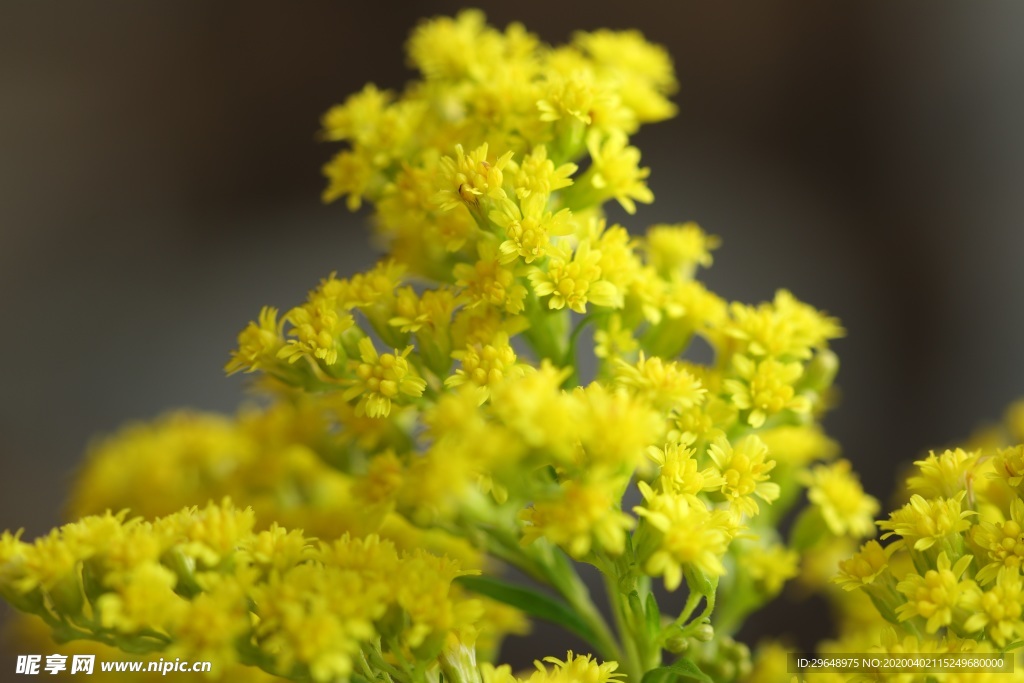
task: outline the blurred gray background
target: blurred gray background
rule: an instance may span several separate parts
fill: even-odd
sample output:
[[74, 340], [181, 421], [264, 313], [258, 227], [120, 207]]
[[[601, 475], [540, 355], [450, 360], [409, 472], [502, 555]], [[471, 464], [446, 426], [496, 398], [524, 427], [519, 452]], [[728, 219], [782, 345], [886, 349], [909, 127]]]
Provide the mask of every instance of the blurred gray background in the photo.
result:
[[[178, 0], [174, 2], [6, 0], [0, 5], [0, 322], [0, 528], [25, 527], [30, 538], [60, 521], [62, 500], [84, 445], [95, 434], [179, 405], [231, 411], [242, 396], [243, 382], [221, 372], [238, 330], [266, 303], [288, 308], [325, 273], [352, 273], [371, 260], [365, 215], [319, 204], [320, 166], [335, 149], [313, 141], [320, 113], [369, 81], [397, 89], [411, 76], [400, 48], [418, 18], [458, 10], [452, 2], [375, 3]], [[520, 20], [550, 43], [566, 40], [574, 29], [636, 27], [671, 50], [680, 82], [678, 119], [646, 128], [638, 137], [657, 200], [628, 221], [634, 230], [659, 221], [695, 220], [725, 241], [706, 280], [726, 297], [760, 302], [782, 286], [842, 319], [850, 334], [840, 342], [842, 405], [826, 422], [875, 495], [888, 496], [897, 464], [933, 445], [957, 439], [1024, 393], [1024, 270], [1020, 263], [1024, 238], [1024, 3], [966, 3], [950, 0], [826, 3], [590, 2], [584, 3], [481, 3], [494, 24]]]

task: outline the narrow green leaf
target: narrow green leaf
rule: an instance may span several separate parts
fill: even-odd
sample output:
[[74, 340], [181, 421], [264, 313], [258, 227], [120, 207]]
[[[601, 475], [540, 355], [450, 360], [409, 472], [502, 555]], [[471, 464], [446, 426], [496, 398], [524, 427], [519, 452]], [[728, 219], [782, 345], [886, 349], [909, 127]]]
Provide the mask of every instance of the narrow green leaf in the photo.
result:
[[643, 677], [641, 683], [655, 683], [666, 678], [668, 683], [672, 683], [677, 679], [693, 679], [707, 683], [715, 683], [710, 677], [699, 669], [695, 663], [688, 659], [681, 659], [668, 666], [659, 667], [646, 672]]
[[572, 609], [564, 602], [556, 598], [526, 587], [512, 584], [492, 577], [482, 576], [462, 576], [455, 580], [466, 588], [479, 594], [518, 608], [530, 615], [561, 626], [580, 636], [597, 649], [601, 650], [600, 640], [589, 625]]
[[644, 609], [637, 590], [632, 590], [628, 596], [628, 602], [630, 611], [635, 618], [643, 618], [644, 614]]
[[647, 594], [645, 613], [648, 632], [652, 640], [660, 634], [661, 626], [661, 617], [659, 608], [655, 597], [653, 591]]

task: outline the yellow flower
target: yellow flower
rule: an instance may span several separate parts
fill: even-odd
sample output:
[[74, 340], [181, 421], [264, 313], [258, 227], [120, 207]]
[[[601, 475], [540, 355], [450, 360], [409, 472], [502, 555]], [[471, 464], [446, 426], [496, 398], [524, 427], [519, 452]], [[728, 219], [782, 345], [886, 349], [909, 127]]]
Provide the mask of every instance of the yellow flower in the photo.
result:
[[906, 483], [908, 490], [920, 494], [926, 498], [952, 497], [962, 491], [966, 491], [971, 483], [980, 454], [977, 450], [969, 452], [959, 448], [952, 450], [947, 450], [938, 455], [931, 451], [926, 459], [913, 462], [920, 469], [920, 474], [908, 478]]
[[775, 466], [775, 461], [769, 458], [767, 448], [757, 436], [750, 435], [733, 444], [723, 437], [719, 437], [708, 448], [709, 455], [721, 473], [722, 483], [720, 490], [735, 507], [738, 512], [750, 516], [757, 514], [759, 509], [755, 496], [770, 504], [780, 496], [779, 484], [769, 481], [769, 473]]
[[368, 84], [359, 93], [349, 96], [343, 105], [334, 106], [322, 116], [322, 133], [325, 139], [336, 141], [350, 139], [364, 141], [368, 131], [375, 129], [384, 110], [393, 99], [393, 95], [386, 91], [380, 91], [372, 84]]
[[707, 575], [720, 576], [726, 572], [721, 559], [739, 529], [732, 515], [724, 510], [709, 511], [704, 504], [680, 495], [657, 493], [644, 482], [638, 482], [646, 503], [633, 509], [655, 532], [650, 545], [641, 542], [638, 550], [644, 571], [653, 576], [663, 575], [667, 590], [676, 590], [682, 581], [684, 566], [691, 565]]
[[636, 212], [635, 202], [646, 203], [653, 203], [653, 194], [644, 181], [650, 175], [650, 168], [639, 168], [640, 154], [638, 149], [628, 145], [627, 138], [623, 135], [611, 135], [601, 143], [591, 136], [587, 144], [593, 164], [584, 176], [590, 183], [599, 203], [614, 197], [630, 215]]
[[539, 195], [545, 197], [545, 202], [551, 193], [572, 185], [571, 176], [577, 171], [578, 167], [575, 163], [565, 163], [556, 168], [552, 160], [548, 158], [546, 145], [536, 145], [530, 154], [526, 155], [519, 164], [515, 166], [514, 184], [517, 197], [523, 200], [531, 196]]
[[1022, 620], [1022, 606], [1024, 606], [1024, 583], [1017, 569], [1004, 567], [999, 570], [994, 586], [985, 592], [973, 584], [969, 585], [964, 601], [964, 607], [972, 613], [964, 623], [963, 628], [968, 634], [983, 630], [1000, 649], [1009, 643], [1024, 636], [1024, 620]]
[[337, 279], [333, 273], [329, 277], [321, 281], [320, 285], [310, 292], [307, 303], [289, 310], [284, 320], [292, 326], [288, 333], [291, 338], [278, 352], [278, 357], [293, 363], [303, 356], [322, 360], [328, 367], [338, 362], [340, 345], [340, 336], [354, 325], [353, 317], [344, 310], [346, 306], [345, 296], [347, 289], [347, 282]]
[[907, 598], [907, 602], [895, 609], [901, 622], [919, 616], [925, 618], [927, 633], [934, 634], [941, 626], [947, 626], [953, 623], [953, 611], [964, 604], [971, 581], [961, 579], [973, 557], [969, 555], [962, 557], [953, 566], [946, 552], [942, 552], [937, 559], [937, 569], [927, 571], [924, 576], [913, 574], [909, 575], [897, 585], [897, 590]]
[[535, 294], [539, 297], [549, 297], [548, 308], [558, 310], [567, 307], [578, 313], [586, 313], [587, 302], [603, 307], [618, 308], [623, 307], [623, 295], [612, 283], [605, 279], [599, 265], [601, 253], [591, 248], [589, 240], [579, 242], [574, 252], [568, 243], [561, 242], [553, 248], [546, 267], [533, 267], [528, 274]]
[[830, 460], [839, 453], [839, 445], [826, 435], [818, 424], [794, 426], [781, 426], [760, 432], [759, 437], [766, 443], [776, 462], [797, 466], [806, 465], [815, 460]]
[[680, 442], [670, 442], [664, 448], [648, 447], [649, 458], [659, 465], [659, 474], [656, 487], [660, 492], [696, 497], [700, 492], [719, 490], [724, 483], [721, 473], [713, 467], [701, 468], [695, 457], [695, 450]]
[[594, 332], [595, 355], [599, 358], [605, 360], [610, 358], [615, 359], [635, 351], [638, 347], [638, 342], [633, 336], [633, 330], [623, 326], [622, 317], [617, 314], [611, 314], [607, 319], [606, 326]]
[[283, 334], [283, 321], [277, 322], [277, 309], [265, 306], [261, 310], [257, 321], [249, 323], [238, 336], [238, 348], [232, 352], [232, 357], [225, 367], [225, 371], [230, 375], [240, 371], [251, 372], [265, 369], [273, 362], [284, 343]]
[[528, 679], [518, 679], [523, 683], [613, 683], [622, 679], [625, 674], [617, 673], [618, 664], [612, 660], [600, 664], [590, 655], [574, 655], [572, 651], [568, 651], [564, 661], [554, 657], [545, 657], [543, 661], [553, 666], [547, 667], [540, 661], [535, 662], [536, 669]]
[[832, 579], [845, 590], [850, 591], [873, 583], [889, 566], [889, 557], [896, 548], [893, 544], [884, 549], [875, 539], [864, 544], [858, 552], [853, 557], [839, 562], [839, 574]]
[[595, 381], [585, 388], [579, 387], [573, 391], [573, 397], [581, 403], [580, 467], [588, 472], [599, 466], [606, 467], [619, 474], [631, 472], [644, 463], [646, 448], [665, 434], [664, 416], [647, 403], [631, 395], [623, 389], [609, 388]]
[[699, 380], [679, 362], [666, 362], [658, 356], [646, 357], [642, 351], [635, 365], [618, 358], [615, 368], [615, 377], [618, 384], [629, 389], [658, 408], [667, 411], [690, 408], [703, 402], [707, 392]]
[[372, 342], [367, 336], [359, 341], [361, 361], [351, 361], [356, 376], [352, 381], [352, 386], [344, 392], [345, 401], [360, 397], [356, 412], [372, 418], [385, 417], [390, 414], [393, 401], [404, 397], [420, 397], [426, 387], [426, 382], [415, 374], [407, 359], [413, 347], [408, 347], [402, 352], [378, 354]]
[[928, 500], [915, 493], [904, 507], [891, 513], [889, 520], [877, 522], [878, 526], [888, 532], [882, 535], [882, 540], [897, 534], [914, 549], [919, 551], [928, 549], [940, 540], [967, 530], [971, 525], [967, 518], [975, 514], [973, 510], [962, 510], [961, 503], [966, 493], [962, 492], [953, 498]]
[[799, 362], [782, 363], [774, 359], [765, 359], [757, 363], [744, 355], [738, 355], [733, 357], [733, 366], [740, 379], [727, 379], [723, 384], [723, 389], [731, 395], [733, 403], [741, 410], [750, 410], [746, 421], [754, 428], [762, 427], [768, 417], [787, 409], [799, 413], [809, 412], [811, 407], [810, 400], [805, 396], [796, 394], [793, 384], [803, 375], [803, 368]]
[[163, 632], [175, 629], [187, 608], [187, 601], [173, 590], [178, 580], [175, 572], [156, 562], [148, 562], [134, 568], [130, 573], [112, 575], [106, 584], [112, 591], [104, 593], [98, 597], [95, 604], [99, 622], [104, 628], [113, 629], [122, 633], [129, 634], [144, 630]]
[[874, 535], [874, 515], [879, 511], [879, 504], [876, 499], [865, 493], [849, 461], [840, 460], [828, 465], [820, 465], [813, 468], [801, 477], [802, 483], [808, 487], [808, 498], [819, 510], [831, 533], [838, 536], [848, 534], [857, 538]]
[[535, 192], [520, 201], [519, 205], [511, 201], [502, 202], [499, 208], [491, 211], [489, 215], [490, 220], [504, 230], [506, 238], [499, 246], [500, 255], [499, 260], [504, 266], [521, 258], [527, 264], [545, 256], [552, 236], [562, 236], [571, 234], [575, 226], [570, 209], [562, 209], [555, 213], [547, 211], [549, 195]]
[[720, 241], [717, 237], [708, 235], [694, 222], [676, 225], [658, 224], [648, 229], [645, 240], [648, 263], [654, 266], [664, 278], [692, 278], [697, 265], [706, 268], [711, 266], [713, 261], [711, 251], [719, 246]]
[[166, 526], [169, 531], [179, 538], [187, 554], [210, 566], [216, 565], [236, 551], [243, 540], [251, 536], [255, 523], [255, 515], [251, 507], [241, 510], [232, 506], [226, 499], [222, 504], [209, 503], [205, 508], [193, 508], [163, 519], [157, 526], [158, 530]]
[[463, 10], [455, 18], [441, 17], [422, 23], [417, 27], [409, 41], [408, 50], [410, 60], [429, 79], [459, 79], [479, 74], [491, 63], [501, 57], [500, 34], [486, 25], [485, 15], [478, 10]]
[[501, 263], [495, 247], [482, 242], [479, 246], [479, 260], [474, 264], [458, 263], [453, 270], [457, 286], [463, 288], [462, 296], [467, 302], [468, 307], [473, 308], [484, 305], [493, 307], [510, 314], [517, 314], [523, 311], [527, 290], [520, 282], [513, 269]]
[[541, 120], [546, 122], [576, 124], [590, 129], [616, 133], [635, 130], [635, 118], [632, 112], [623, 106], [621, 99], [608, 84], [597, 78], [590, 68], [576, 68], [570, 73], [558, 73], [555, 69], [548, 73], [544, 85], [545, 91], [543, 97], [537, 101], [536, 106]]
[[795, 577], [799, 572], [799, 565], [800, 555], [796, 551], [788, 549], [781, 545], [775, 544], [767, 547], [756, 545], [743, 555], [743, 567], [765, 595], [772, 596], [778, 594], [785, 582]]
[[465, 205], [476, 211], [481, 198], [502, 199], [506, 197], [503, 187], [503, 171], [512, 158], [512, 151], [507, 152], [495, 161], [488, 161], [488, 144], [484, 143], [466, 155], [461, 144], [455, 146], [456, 157], [442, 157], [439, 168], [443, 188], [436, 194], [436, 200], [441, 210], [446, 211]]
[[1018, 488], [1024, 479], [1024, 445], [1018, 445], [1012, 447], [998, 450], [993, 458], [995, 477], [1002, 478], [1012, 487]]
[[652, 122], [666, 119], [675, 115], [676, 107], [664, 97], [675, 91], [676, 83], [671, 59], [663, 47], [648, 43], [638, 31], [619, 31], [600, 30], [592, 32], [580, 32], [574, 35], [573, 43], [596, 62], [598, 72], [615, 80], [623, 104], [633, 111], [639, 122]]
[[509, 343], [508, 334], [499, 334], [491, 344], [474, 344], [464, 350], [455, 352], [451, 355], [462, 363], [462, 367], [444, 381], [446, 387], [456, 387], [468, 383], [477, 387], [481, 404], [489, 398], [491, 387], [502, 382], [508, 377], [522, 376], [529, 366], [517, 363], [517, 356]]
[[560, 485], [560, 497], [552, 500], [538, 501], [521, 513], [520, 517], [524, 523], [522, 542], [528, 544], [543, 536], [563, 548], [575, 558], [580, 559], [588, 555], [594, 547], [613, 555], [620, 555], [625, 548], [626, 531], [632, 528], [634, 520], [617, 508], [617, 490], [603, 482], [589, 482], [570, 480]]
[[1010, 519], [999, 523], [984, 521], [970, 529], [969, 539], [983, 552], [984, 556], [979, 556], [979, 561], [986, 562], [977, 573], [976, 578], [982, 584], [989, 584], [1004, 567], [1019, 572], [1024, 563], [1024, 500], [1013, 498]]
[[797, 300], [787, 290], [778, 290], [773, 303], [750, 306], [734, 303], [730, 307], [729, 312], [732, 319], [723, 330], [726, 336], [741, 341], [745, 346], [741, 353], [757, 358], [767, 356], [783, 359], [805, 359], [811, 357], [813, 349], [826, 348], [828, 340], [842, 336], [844, 332], [838, 321]]

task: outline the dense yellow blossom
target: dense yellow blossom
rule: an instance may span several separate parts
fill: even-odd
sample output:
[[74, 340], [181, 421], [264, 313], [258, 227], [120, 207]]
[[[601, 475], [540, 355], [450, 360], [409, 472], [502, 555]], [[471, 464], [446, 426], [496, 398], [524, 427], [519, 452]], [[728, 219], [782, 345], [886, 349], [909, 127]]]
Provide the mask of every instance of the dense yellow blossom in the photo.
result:
[[[609, 221], [604, 206], [614, 200], [630, 214], [654, 199], [633, 136], [642, 125], [673, 116], [676, 81], [669, 55], [634, 31], [578, 32], [567, 45], [549, 47], [519, 24], [493, 29], [478, 10], [421, 22], [406, 45], [416, 76], [401, 90], [368, 85], [323, 115], [321, 138], [342, 147], [324, 167], [324, 199], [367, 208], [386, 254], [368, 271], [328, 275], [297, 305], [264, 308], [240, 334], [226, 371], [257, 373], [258, 404], [231, 417], [181, 411], [126, 429], [94, 445], [71, 498], [74, 521], [29, 544], [9, 531], [0, 536], [0, 593], [18, 609], [42, 617], [60, 639], [88, 639], [129, 650], [213, 661], [224, 673], [250, 667], [284, 679], [365, 683], [545, 683], [641, 681], [672, 652], [694, 677], [736, 682], [751, 672], [750, 650], [733, 638], [743, 621], [794, 577], [835, 571], [837, 546], [867, 534], [876, 505], [844, 462], [815, 468], [838, 450], [816, 422], [827, 408], [837, 361], [827, 344], [844, 333], [838, 322], [780, 289], [770, 304], [730, 303], [696, 279], [721, 242], [692, 223], [659, 223], [646, 231]], [[910, 565], [925, 582], [941, 557], [987, 556], [986, 567], [934, 610], [944, 626], [947, 613], [975, 603], [988, 617], [969, 626], [994, 638], [1020, 634], [1012, 612], [999, 612], [990, 598], [1014, 594], [1012, 536], [1021, 516], [1009, 507], [1019, 457], [1009, 450], [993, 458], [943, 460], [925, 469], [920, 501], [884, 525], [929, 555]], [[493, 662], [504, 635], [526, 629], [521, 608], [575, 630], [595, 653], [547, 659], [525, 680]], [[929, 609], [907, 566], [898, 573], [887, 549], [869, 547], [843, 571], [892, 612], [901, 594], [921, 617]], [[605, 622], [574, 562], [592, 563], [601, 573], [616, 625]], [[820, 528], [799, 522], [787, 539], [775, 526], [802, 500], [805, 486]], [[534, 594], [499, 577], [507, 565], [551, 590]], [[686, 582], [685, 603], [659, 606], [651, 578], [674, 591]], [[976, 512], [972, 496], [1003, 493]]]
[[707, 452], [721, 474], [722, 482], [720, 490], [741, 514], [754, 515], [760, 510], [754, 496], [770, 503], [777, 499], [780, 493], [779, 484], [769, 481], [769, 473], [775, 466], [775, 461], [769, 458], [767, 448], [757, 436], [749, 436], [733, 444], [720, 436], [709, 448]]
[[930, 569], [922, 576], [913, 573], [898, 584], [897, 589], [906, 596], [907, 602], [897, 608], [897, 613], [901, 621], [919, 616], [925, 619], [927, 632], [934, 633], [942, 626], [946, 626], [952, 623], [954, 610], [963, 604], [970, 584], [961, 578], [972, 559], [969, 555], [961, 558], [953, 565], [944, 551], [938, 557], [936, 569]]
[[911, 497], [910, 502], [901, 509], [892, 513], [889, 520], [878, 522], [879, 527], [888, 532], [882, 535], [883, 539], [896, 535], [916, 550], [924, 550], [930, 548], [938, 541], [951, 537], [969, 529], [971, 524], [968, 518], [975, 514], [973, 510], [962, 510], [962, 503], [965, 495], [962, 493], [953, 498], [928, 500], [917, 494]]
[[803, 482], [808, 486], [808, 498], [820, 511], [830, 531], [837, 536], [848, 534], [855, 537], [869, 536], [874, 534], [874, 518], [879, 509], [878, 501], [864, 492], [858, 479], [852, 472], [852, 464], [846, 460], [840, 460], [828, 465], [819, 465], [810, 469]]

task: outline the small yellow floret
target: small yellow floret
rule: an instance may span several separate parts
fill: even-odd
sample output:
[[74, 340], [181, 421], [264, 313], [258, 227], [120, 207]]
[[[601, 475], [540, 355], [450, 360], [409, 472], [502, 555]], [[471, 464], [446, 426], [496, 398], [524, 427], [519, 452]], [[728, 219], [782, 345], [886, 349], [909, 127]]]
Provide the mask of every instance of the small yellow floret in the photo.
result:
[[356, 411], [372, 418], [385, 417], [390, 414], [393, 401], [406, 397], [420, 397], [426, 387], [426, 382], [415, 374], [407, 359], [413, 347], [408, 347], [403, 351], [379, 355], [369, 337], [364, 337], [359, 342], [361, 361], [351, 361], [355, 375], [351, 386], [344, 394], [345, 401], [360, 397]]

